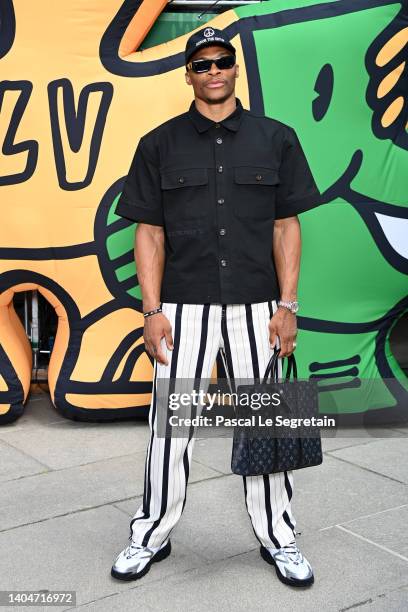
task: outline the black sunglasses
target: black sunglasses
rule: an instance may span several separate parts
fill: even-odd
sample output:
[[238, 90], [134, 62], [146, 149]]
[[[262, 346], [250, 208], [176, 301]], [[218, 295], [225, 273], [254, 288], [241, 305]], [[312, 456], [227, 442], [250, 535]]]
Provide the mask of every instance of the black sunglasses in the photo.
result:
[[200, 59], [194, 60], [187, 64], [187, 68], [192, 70], [196, 73], [201, 73], [208, 72], [214, 62], [218, 69], [229, 69], [233, 67], [236, 63], [236, 59], [234, 55], [226, 55], [216, 59]]

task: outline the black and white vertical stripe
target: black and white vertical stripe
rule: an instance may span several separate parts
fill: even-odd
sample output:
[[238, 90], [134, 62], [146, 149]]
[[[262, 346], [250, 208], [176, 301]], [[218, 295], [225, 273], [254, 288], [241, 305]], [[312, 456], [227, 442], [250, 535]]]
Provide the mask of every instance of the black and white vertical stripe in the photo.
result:
[[[154, 361], [154, 377], [151, 407], [149, 416], [150, 436], [146, 457], [143, 502], [129, 524], [133, 541], [144, 546], [158, 547], [166, 540], [180, 518], [184, 509], [194, 441], [192, 428], [188, 437], [179, 438], [157, 437], [157, 410], [167, 410], [167, 406], [160, 406], [157, 397], [157, 381], [162, 378], [190, 380], [209, 380], [217, 354], [220, 348], [233, 391], [238, 380], [262, 376], [272, 353], [269, 342], [268, 322], [277, 308], [276, 301], [251, 304], [183, 304], [163, 303], [162, 308], [172, 327], [174, 346], [173, 351], [169, 351], [163, 337], [161, 346], [169, 362], [167, 366]], [[293, 493], [293, 471], [288, 471], [263, 476], [243, 477], [245, 501], [255, 535], [263, 546], [278, 548], [293, 541], [296, 534], [295, 528], [296, 522], [291, 511], [291, 501]], [[282, 364], [278, 359], [278, 374], [282, 376]]]

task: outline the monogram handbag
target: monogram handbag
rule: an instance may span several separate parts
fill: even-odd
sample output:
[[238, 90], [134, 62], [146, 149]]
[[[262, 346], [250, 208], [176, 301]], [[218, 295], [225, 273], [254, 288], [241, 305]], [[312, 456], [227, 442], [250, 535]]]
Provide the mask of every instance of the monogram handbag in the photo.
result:
[[[282, 420], [294, 418], [302, 420], [313, 416], [318, 417], [318, 389], [316, 380], [297, 380], [297, 365], [293, 353], [289, 356], [285, 381], [278, 380], [278, 358], [280, 349], [275, 349], [266, 368], [262, 382], [256, 381], [253, 385], [238, 385], [237, 392], [236, 417], [250, 420], [254, 413], [252, 406], [248, 406], [248, 397], [256, 397], [265, 392], [271, 398], [275, 392], [279, 394], [280, 402], [279, 406], [268, 406], [259, 410], [255, 426], [235, 425], [234, 430], [231, 464], [231, 472], [244, 476], [253, 476], [298, 469], [321, 464], [323, 460], [320, 431], [316, 425], [302, 430], [303, 436], [293, 433], [286, 427], [283, 434], [276, 424], [278, 413]], [[260, 417], [275, 423], [266, 427], [259, 427]], [[273, 380], [268, 382], [269, 374], [272, 374]], [[293, 369], [293, 381], [289, 380]], [[247, 402], [241, 401], [244, 396]]]

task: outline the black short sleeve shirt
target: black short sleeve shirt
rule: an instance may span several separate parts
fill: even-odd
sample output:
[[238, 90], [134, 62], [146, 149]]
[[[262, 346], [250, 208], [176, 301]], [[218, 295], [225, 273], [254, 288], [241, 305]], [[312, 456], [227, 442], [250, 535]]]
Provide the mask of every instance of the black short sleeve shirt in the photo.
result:
[[199, 113], [193, 100], [188, 111], [156, 127], [139, 140], [115, 213], [136, 222], [164, 226], [166, 258], [160, 298], [162, 302], [191, 303], [252, 303], [276, 299], [280, 296], [272, 250], [274, 220], [297, 215], [321, 204], [321, 197], [295, 129], [274, 119], [255, 114], [243, 108], [240, 100], [236, 97], [236, 109], [219, 124]]

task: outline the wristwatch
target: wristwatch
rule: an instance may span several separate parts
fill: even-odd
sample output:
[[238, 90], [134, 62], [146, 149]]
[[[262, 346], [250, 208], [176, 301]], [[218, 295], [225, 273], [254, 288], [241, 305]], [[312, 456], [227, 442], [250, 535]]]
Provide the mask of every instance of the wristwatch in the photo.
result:
[[298, 313], [299, 307], [299, 303], [296, 301], [291, 301], [285, 302], [287, 301], [278, 300], [277, 305], [280, 306], [287, 308], [288, 310], [294, 314]]

